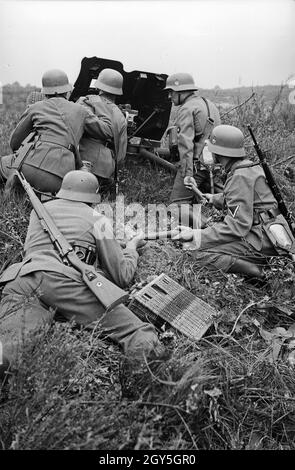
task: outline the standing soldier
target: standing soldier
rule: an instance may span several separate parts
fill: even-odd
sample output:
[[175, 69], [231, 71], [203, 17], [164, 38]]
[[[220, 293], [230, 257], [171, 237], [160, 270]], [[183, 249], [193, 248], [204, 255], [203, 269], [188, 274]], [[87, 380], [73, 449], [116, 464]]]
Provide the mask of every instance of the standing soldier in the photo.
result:
[[88, 95], [79, 99], [78, 102], [91, 109], [94, 114], [98, 116], [104, 115], [110, 119], [112, 123], [112, 134], [111, 139], [102, 139], [85, 133], [80, 142], [81, 159], [90, 161], [93, 165], [92, 171], [98, 178], [101, 185], [106, 187], [110, 178], [114, 175], [117, 180], [117, 166], [126, 158], [127, 142], [127, 124], [124, 115], [115, 103], [117, 96], [122, 95], [123, 76], [117, 71], [112, 69], [106, 68], [101, 71], [95, 83], [94, 87], [99, 90], [99, 95]]
[[111, 123], [107, 116], [95, 116], [89, 109], [68, 100], [72, 87], [69, 83], [67, 75], [63, 71], [54, 69], [45, 72], [42, 78], [42, 92], [47, 99], [35, 103], [27, 107], [11, 136], [10, 145], [13, 151], [18, 151], [13, 166], [21, 170], [28, 181], [35, 189], [46, 192], [55, 193], [59, 190], [64, 175], [70, 171], [81, 167], [81, 160], [79, 155], [78, 146], [81, 137], [85, 129], [91, 135], [104, 139], [112, 137]]
[[[263, 278], [263, 271], [262, 266], [266, 264], [268, 257], [277, 256], [283, 252], [278, 246], [270, 229], [270, 224], [281, 225], [287, 236], [289, 232], [286, 221], [280, 213], [277, 202], [267, 182], [263, 169], [258, 162], [253, 162], [246, 157], [243, 134], [237, 127], [226, 125], [219, 125], [212, 132], [208, 146], [208, 150], [213, 153], [214, 159], [221, 164], [227, 175], [223, 194], [205, 194], [206, 198], [218, 209], [226, 208], [226, 215], [223, 221], [201, 230], [193, 230], [188, 227], [181, 227], [181, 233], [173, 238], [187, 241], [194, 238], [196, 250], [192, 254], [199, 262], [201, 266], [205, 266], [231, 273], [240, 273], [250, 277]], [[289, 241], [292, 242], [292, 234]]]
[[199, 226], [199, 221], [195, 220], [193, 214], [191, 205], [194, 201], [194, 193], [185, 185], [189, 185], [193, 176], [200, 190], [211, 191], [205, 185], [210, 185], [210, 180], [209, 171], [201, 168], [200, 159], [204, 143], [204, 133], [208, 119], [212, 120], [214, 126], [220, 124], [220, 117], [219, 112], [215, 104], [200, 95], [191, 75], [187, 73], [176, 73], [167, 78], [165, 90], [170, 90], [169, 95], [172, 102], [177, 108], [175, 124], [177, 128], [178, 136], [178, 146], [180, 163], [180, 167], [176, 175], [171, 195], [171, 202], [181, 206], [181, 219], [183, 223], [188, 217], [188, 223], [194, 227]]

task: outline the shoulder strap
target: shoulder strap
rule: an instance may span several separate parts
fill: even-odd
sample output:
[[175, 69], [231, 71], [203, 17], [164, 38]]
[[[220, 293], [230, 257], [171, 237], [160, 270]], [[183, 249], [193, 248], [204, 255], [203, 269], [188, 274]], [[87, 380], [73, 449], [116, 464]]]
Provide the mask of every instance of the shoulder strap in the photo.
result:
[[242, 164], [242, 163], [236, 166], [232, 169], [230, 171], [228, 174], [228, 177], [233, 175], [234, 172], [238, 169], [246, 168], [250, 168], [255, 166], [260, 165], [260, 162], [253, 162], [251, 163], [246, 163]]
[[209, 119], [211, 119], [211, 117], [209, 105], [207, 99], [205, 97], [201, 96], [201, 98], [202, 98], [206, 105], [208, 116]]

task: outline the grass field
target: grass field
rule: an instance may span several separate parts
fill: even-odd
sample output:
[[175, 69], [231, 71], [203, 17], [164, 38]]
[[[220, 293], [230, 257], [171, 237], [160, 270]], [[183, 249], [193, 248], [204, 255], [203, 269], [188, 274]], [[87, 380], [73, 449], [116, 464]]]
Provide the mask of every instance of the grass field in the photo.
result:
[[[295, 274], [293, 264], [287, 260], [272, 260], [267, 286], [260, 288], [252, 286], [239, 276], [221, 273], [215, 274], [200, 268], [190, 255], [171, 242], [149, 242], [141, 255], [135, 282], [140, 282], [164, 272], [193, 293], [221, 312], [206, 335], [197, 344], [170, 331], [161, 332], [161, 337], [172, 352], [172, 357], [153, 374], [148, 370], [142, 372], [133, 386], [142, 392], [135, 401], [122, 397], [119, 372], [121, 353], [115, 345], [103, 339], [99, 331], [75, 330], [69, 324], [57, 323], [33, 338], [25, 347], [18, 365], [18, 373], [12, 376], [8, 387], [1, 391], [0, 408], [0, 448], [7, 449], [184, 450], [233, 449], [252, 450], [295, 450], [295, 366], [290, 359], [295, 328], [294, 313]], [[224, 122], [236, 125], [246, 132], [246, 124], [251, 124], [261, 145], [267, 152], [267, 157], [288, 206], [295, 210], [294, 175], [292, 160], [280, 162], [295, 153], [295, 111], [288, 101], [288, 90], [277, 88], [272, 98], [265, 98], [263, 90], [246, 104], [224, 117]], [[172, 181], [171, 175], [146, 163], [130, 161], [120, 173], [120, 191], [124, 192], [127, 202], [155, 203], [168, 202]], [[1, 198], [0, 262], [2, 267], [20, 259], [30, 208], [28, 201], [4, 203]], [[0, 150], [2, 155], [9, 151], [8, 138], [25, 104], [26, 92], [16, 95], [10, 94], [9, 104], [1, 109]], [[230, 104], [242, 102], [244, 98], [235, 94]], [[250, 155], [254, 155], [250, 140], [247, 136], [246, 143]]]

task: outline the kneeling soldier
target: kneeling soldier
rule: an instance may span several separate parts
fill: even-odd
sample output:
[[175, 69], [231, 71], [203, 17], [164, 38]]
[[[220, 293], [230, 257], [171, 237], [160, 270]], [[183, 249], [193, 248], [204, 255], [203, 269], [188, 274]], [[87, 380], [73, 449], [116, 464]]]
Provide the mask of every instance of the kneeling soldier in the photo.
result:
[[270, 223], [275, 223], [279, 219], [288, 232], [287, 224], [279, 210], [277, 202], [266, 180], [264, 171], [259, 162], [253, 162], [246, 157], [243, 134], [237, 127], [226, 125], [219, 125], [213, 129], [208, 146], [209, 150], [217, 162], [221, 164], [227, 174], [223, 194], [205, 194], [206, 198], [217, 208], [226, 210], [226, 215], [223, 221], [203, 229], [195, 230], [182, 226], [180, 232], [174, 239], [186, 241], [194, 239], [196, 249], [192, 253], [201, 265], [231, 273], [239, 273], [258, 278], [263, 278], [263, 271], [262, 266], [267, 263], [267, 257], [282, 255], [282, 250], [278, 249], [268, 228]]

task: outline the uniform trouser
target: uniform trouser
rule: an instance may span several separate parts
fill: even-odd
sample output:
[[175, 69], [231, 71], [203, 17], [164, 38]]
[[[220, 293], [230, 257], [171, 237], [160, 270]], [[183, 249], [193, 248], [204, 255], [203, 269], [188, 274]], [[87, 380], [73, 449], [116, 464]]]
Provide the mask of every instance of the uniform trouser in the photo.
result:
[[75, 281], [59, 273], [38, 271], [23, 276], [19, 276], [14, 280], [7, 283], [3, 290], [3, 295], [0, 307], [0, 338], [5, 356], [11, 361], [15, 360], [18, 352], [28, 333], [38, 329], [43, 325], [53, 322], [54, 310], [42, 307], [41, 303], [56, 310], [67, 320], [73, 320], [79, 324], [88, 324], [96, 320], [101, 320], [99, 324], [104, 334], [122, 347], [124, 353], [147, 354], [152, 351], [161, 352], [162, 347], [153, 325], [143, 322], [125, 306], [121, 304], [104, 315], [104, 308], [84, 283]]
[[220, 270], [226, 272], [230, 271], [230, 268], [234, 265], [237, 260], [245, 260], [258, 265], [263, 265], [267, 263], [268, 257], [277, 256], [277, 252], [273, 247], [270, 241], [263, 235], [262, 247], [260, 251], [255, 250], [245, 239], [238, 239], [232, 242], [215, 246], [207, 250], [196, 250], [192, 252], [192, 256], [198, 261], [200, 266], [205, 266], [212, 270]]
[[36, 189], [40, 191], [55, 194], [58, 192], [61, 186], [63, 178], [56, 174], [51, 173], [45, 170], [30, 165], [25, 162], [22, 166], [21, 170], [23, 174], [29, 183]]
[[180, 168], [177, 173], [175, 178], [173, 187], [170, 198], [171, 203], [179, 206], [179, 224], [184, 225], [190, 226], [195, 229], [204, 228], [206, 224], [207, 219], [201, 211], [200, 209], [199, 202], [195, 197], [194, 192], [186, 187], [183, 182], [183, 177]]

